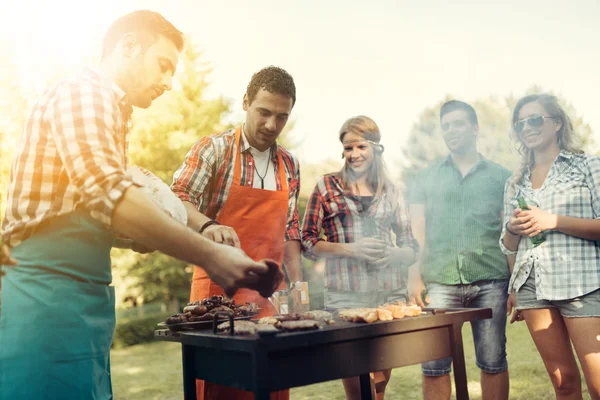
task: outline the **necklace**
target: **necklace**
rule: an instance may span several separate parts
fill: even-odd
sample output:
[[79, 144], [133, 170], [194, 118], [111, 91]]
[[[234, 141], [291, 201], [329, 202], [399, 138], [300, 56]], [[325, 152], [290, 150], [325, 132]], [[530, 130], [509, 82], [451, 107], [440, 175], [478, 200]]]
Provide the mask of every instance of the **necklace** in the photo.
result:
[[261, 189], [264, 189], [264, 178], [265, 178], [269, 168], [270, 162], [271, 164], [272, 154], [272, 146], [269, 153], [269, 157], [267, 161], [267, 165], [265, 169], [265, 171], [261, 177], [260, 172], [259, 174], [258, 169], [255, 168], [257, 174], [261, 182]]

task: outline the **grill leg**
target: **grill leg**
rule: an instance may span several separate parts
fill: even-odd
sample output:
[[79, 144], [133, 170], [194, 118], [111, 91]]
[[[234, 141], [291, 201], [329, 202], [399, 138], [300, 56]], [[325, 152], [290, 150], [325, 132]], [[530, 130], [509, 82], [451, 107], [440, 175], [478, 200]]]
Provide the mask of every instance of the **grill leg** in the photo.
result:
[[361, 400], [374, 400], [372, 396], [371, 380], [370, 375], [371, 374], [366, 373], [368, 374], [363, 374], [359, 376], [360, 382], [360, 386]]
[[464, 354], [462, 338], [462, 323], [458, 323], [453, 325], [450, 332], [451, 340], [453, 364], [454, 376], [456, 391], [456, 396], [457, 400], [469, 400]]
[[182, 346], [183, 375], [184, 395], [184, 400], [197, 400], [196, 391], [196, 382], [194, 370], [195, 366], [194, 359], [194, 348], [183, 345]]
[[254, 399], [257, 400], [270, 400], [270, 390], [260, 389], [254, 392]]

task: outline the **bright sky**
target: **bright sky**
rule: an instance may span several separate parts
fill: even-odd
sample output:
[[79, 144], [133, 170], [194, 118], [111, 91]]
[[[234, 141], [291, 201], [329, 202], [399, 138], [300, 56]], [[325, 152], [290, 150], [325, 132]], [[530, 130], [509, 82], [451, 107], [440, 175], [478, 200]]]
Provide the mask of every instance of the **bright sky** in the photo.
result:
[[276, 1], [124, 0], [85, 1], [77, 0], [56, 0], [45, 2], [34, 0], [3, 0], [0, 12], [4, 17], [0, 35], [15, 45], [18, 56], [15, 61], [27, 80], [46, 74], [58, 63], [69, 67], [83, 64], [82, 55], [98, 54], [103, 32], [114, 18], [138, 8], [146, 8], [161, 12], [205, 50], [205, 59], [214, 67], [210, 96], [221, 95], [233, 100], [233, 113], [227, 118], [237, 121], [242, 120], [241, 99], [252, 73], [266, 65], [279, 65], [295, 77], [298, 100], [291, 116], [296, 122], [294, 133], [303, 141], [297, 153], [302, 162], [315, 162], [329, 158], [338, 158], [341, 147], [337, 139], [338, 128], [348, 117], [358, 114], [370, 115], [381, 127], [388, 163], [399, 156], [401, 146], [421, 111], [441, 100], [447, 94], [468, 101], [488, 95], [522, 95], [527, 87], [536, 84], [566, 96], [600, 137], [598, 92], [600, 88], [600, 2], [596, 0], [562, 1], [421, 1], [280, 0]]

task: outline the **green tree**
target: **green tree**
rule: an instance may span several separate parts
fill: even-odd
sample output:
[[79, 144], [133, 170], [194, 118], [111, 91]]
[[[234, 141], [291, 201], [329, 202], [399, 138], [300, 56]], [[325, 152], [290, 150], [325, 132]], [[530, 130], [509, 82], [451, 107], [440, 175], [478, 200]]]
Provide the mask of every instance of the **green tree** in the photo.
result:
[[[207, 78], [212, 69], [202, 59], [202, 54], [195, 45], [188, 44], [182, 54], [174, 82], [172, 91], [156, 101], [149, 110], [135, 110], [129, 147], [130, 164], [144, 167], [160, 177], [165, 183], [170, 184], [175, 171], [181, 164], [193, 144], [202, 137], [222, 131], [226, 128], [221, 122], [223, 117], [229, 110], [229, 102], [223, 98], [207, 99], [205, 94], [208, 86]], [[183, 262], [157, 252], [143, 255], [116, 249], [113, 252], [114, 265], [125, 287], [125, 292], [119, 297], [132, 296], [143, 302], [159, 301], [174, 304], [173, 308], [177, 308], [177, 301], [183, 301], [189, 298], [192, 267]]]
[[[486, 157], [512, 170], [518, 167], [520, 160], [520, 155], [517, 149], [517, 143], [510, 127], [513, 109], [519, 98], [512, 95], [504, 98], [492, 96], [477, 99], [471, 103], [478, 113], [479, 127], [478, 149]], [[412, 129], [403, 152], [405, 160], [400, 166], [401, 172], [401, 181], [405, 184], [411, 181], [418, 170], [440, 160], [447, 155], [448, 151], [441, 134], [439, 126], [439, 112], [442, 104], [453, 98], [449, 95], [432, 107], [426, 108], [421, 114]], [[584, 150], [593, 152], [595, 144], [591, 128], [576, 111], [575, 106], [558, 95], [559, 100], [572, 120], [575, 131], [581, 139]], [[534, 86], [527, 90], [527, 94], [544, 92], [538, 87]]]
[[[18, 72], [17, 67], [14, 63], [8, 62], [5, 66], [4, 74], [0, 75], [0, 218], [4, 217], [6, 202], [5, 196], [7, 189], [10, 169], [18, 139], [25, 122], [29, 108], [29, 102], [30, 94], [24, 89], [20, 83], [20, 76]], [[8, 55], [7, 59], [11, 59], [12, 51], [1, 46], [0, 49], [7, 51]]]

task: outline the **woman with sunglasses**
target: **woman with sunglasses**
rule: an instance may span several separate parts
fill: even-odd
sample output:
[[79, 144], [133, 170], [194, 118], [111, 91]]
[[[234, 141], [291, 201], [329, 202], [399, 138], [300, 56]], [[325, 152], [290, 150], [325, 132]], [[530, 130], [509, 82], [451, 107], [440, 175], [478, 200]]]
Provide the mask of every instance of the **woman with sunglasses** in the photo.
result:
[[554, 96], [543, 94], [525, 96], [517, 104], [513, 113], [513, 124], [523, 156], [522, 166], [507, 183], [505, 191], [505, 223], [500, 243], [513, 269], [509, 287], [512, 291], [507, 307], [509, 313], [516, 300], [516, 310], [510, 322], [524, 319], [550, 376], [557, 399], [582, 399], [580, 374], [571, 346], [573, 344], [583, 371], [591, 399], [600, 400], [600, 157], [586, 155], [577, 147], [571, 121]]
[[[303, 222], [303, 246], [311, 258], [325, 258], [325, 306], [329, 309], [375, 307], [387, 301], [407, 298], [403, 276], [406, 272], [401, 267], [408, 267], [415, 262], [418, 246], [412, 234], [407, 209], [403, 203], [399, 191], [386, 175], [382, 154], [384, 149], [380, 142], [381, 136], [378, 126], [370, 117], [357, 116], [347, 120], [340, 129], [339, 138], [343, 145], [342, 158], [346, 161], [341, 171], [320, 177], [309, 199]], [[372, 374], [378, 399], [383, 399], [385, 387], [390, 376], [390, 370]], [[343, 379], [347, 399], [360, 399], [359, 378]], [[396, 235], [394, 247], [391, 234], [392, 230]], [[323, 229], [325, 239], [320, 236]]]

